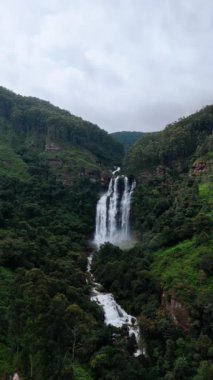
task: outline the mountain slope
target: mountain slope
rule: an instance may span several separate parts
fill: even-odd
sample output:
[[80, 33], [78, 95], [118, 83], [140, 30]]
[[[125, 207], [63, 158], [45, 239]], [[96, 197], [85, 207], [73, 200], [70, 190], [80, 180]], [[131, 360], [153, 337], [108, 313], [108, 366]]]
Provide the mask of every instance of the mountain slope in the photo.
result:
[[128, 152], [133, 144], [145, 134], [143, 132], [129, 131], [124, 131], [120, 132], [117, 132], [111, 133], [112, 138], [122, 144], [124, 146], [125, 152]]
[[104, 246], [97, 255], [94, 268], [97, 278], [109, 291], [113, 292], [123, 307], [138, 318], [147, 355], [146, 367], [147, 379], [171, 380], [182, 379], [198, 380], [211, 379], [213, 375], [212, 357], [213, 347], [212, 341], [213, 337], [212, 323], [213, 287], [213, 241], [212, 237], [213, 223], [213, 183], [213, 106], [209, 106], [199, 112], [168, 126], [164, 131], [148, 134], [136, 142], [126, 156], [124, 171], [136, 178], [137, 184], [132, 205], [132, 222], [138, 244], [130, 250], [122, 252], [119, 248], [108, 245]]
[[[97, 305], [90, 302], [90, 286], [87, 282], [87, 262], [88, 240], [92, 237], [94, 230], [96, 206], [101, 179], [104, 183], [104, 174], [109, 175], [109, 168], [120, 162], [123, 154], [123, 148], [107, 134], [96, 126], [38, 99], [21, 97], [1, 88], [0, 93], [0, 379], [10, 378], [17, 370], [21, 379], [50, 380], [82, 379], [97, 380], [114, 377], [115, 372], [118, 379], [129, 378], [137, 380], [143, 370], [132, 356], [131, 345], [124, 332], [104, 325], [102, 312]], [[116, 346], [113, 336], [117, 333]], [[135, 364], [139, 373], [134, 374]]]
[[[142, 240], [152, 251], [163, 250], [167, 247], [177, 246], [177, 250], [182, 250], [181, 245], [184, 240], [192, 241], [189, 249], [198, 253], [193, 264], [193, 256], [190, 264], [193, 268], [195, 279], [188, 278], [188, 285], [194, 283], [195, 290], [199, 280], [199, 275], [196, 269], [202, 259], [202, 253], [199, 249], [198, 239], [205, 247], [202, 251], [209, 251], [211, 244], [211, 235], [213, 195], [212, 183], [213, 175], [213, 106], [209, 106], [199, 112], [168, 127], [163, 132], [149, 134], [135, 144], [126, 159], [126, 168], [138, 178], [139, 184], [135, 195], [134, 208], [134, 216], [138, 232]], [[175, 282], [175, 289], [182, 275], [181, 267], [176, 271], [177, 281], [172, 281], [169, 267], [168, 252], [155, 253], [156, 263], [153, 268], [162, 280], [163, 286], [171, 290]], [[184, 256], [180, 254], [180, 259], [176, 255], [176, 264], [179, 260], [184, 264]], [[186, 295], [183, 288], [178, 291], [184, 299]], [[164, 261], [165, 268], [160, 261], [160, 254]], [[205, 282], [210, 280], [207, 275]], [[202, 234], [207, 237], [201, 239]], [[187, 263], [183, 266], [186, 268]]]
[[[126, 157], [126, 169], [138, 178], [139, 184], [136, 194], [135, 203], [139, 202], [135, 207], [138, 231], [141, 232], [142, 239], [145, 239], [146, 232], [154, 228], [156, 241], [156, 232], [160, 229], [159, 221], [165, 217], [171, 220], [166, 224], [171, 229], [172, 213], [177, 220], [177, 213], [181, 214], [180, 222], [180, 226], [184, 224], [184, 220], [188, 223], [193, 223], [193, 216], [203, 212], [208, 219], [208, 213], [205, 209], [204, 204], [208, 210], [212, 201], [212, 192], [211, 188], [213, 159], [212, 153], [213, 141], [213, 107], [211, 106], [187, 118], [167, 127], [164, 131], [147, 135], [142, 139], [135, 143], [132, 149]], [[182, 231], [178, 234], [179, 229], [176, 228], [174, 234], [170, 230], [167, 237], [165, 232], [165, 241], [159, 242], [159, 247], [163, 244], [172, 244], [182, 240], [185, 237], [191, 236], [196, 231], [195, 226], [190, 235], [190, 231], [186, 232]], [[165, 227], [166, 218], [162, 223], [163, 229]], [[156, 220], [159, 226], [157, 229]], [[147, 216], [149, 220], [147, 223]]]
[[209, 106], [194, 114], [166, 127], [164, 131], [146, 134], [143, 138], [136, 142], [132, 149], [126, 158], [126, 168], [133, 174], [138, 174], [149, 170], [150, 171], [154, 170], [161, 165], [174, 168], [175, 162], [178, 164], [182, 164], [187, 168], [190, 159], [198, 157], [205, 157], [205, 153], [208, 159], [212, 157], [211, 151], [212, 145], [211, 134], [212, 136], [213, 110], [213, 106]]
[[[0, 150], [1, 168], [8, 166], [8, 174], [13, 175], [16, 171], [16, 166], [15, 161], [19, 162], [19, 169], [22, 165], [23, 172], [23, 176], [26, 176], [26, 163], [31, 161], [35, 157], [48, 163], [52, 170], [54, 172], [65, 181], [69, 181], [70, 177], [87, 173], [94, 175], [100, 174], [100, 165], [111, 167], [115, 164], [119, 164], [123, 155], [123, 149], [121, 145], [113, 140], [106, 132], [95, 125], [56, 107], [45, 101], [30, 97], [23, 97], [1, 87], [0, 88]], [[15, 154], [16, 160], [13, 159]], [[7, 157], [10, 156], [11, 160]]]
[[209, 380], [213, 378], [212, 314], [212, 150], [213, 106], [207, 107], [196, 114], [167, 127], [164, 131], [147, 135], [135, 143], [125, 159], [125, 172], [136, 177], [137, 185], [132, 206], [132, 220], [138, 242], [130, 251], [123, 251], [109, 244], [105, 244], [95, 257], [94, 268], [96, 278], [117, 297], [125, 309], [138, 316], [146, 355], [137, 358], [133, 356], [135, 340], [127, 336], [125, 328], [117, 329], [103, 325], [103, 314], [98, 306], [90, 302], [90, 286], [87, 282], [87, 242], [94, 232], [95, 212], [100, 186], [100, 178], [111, 165], [120, 163], [123, 149], [99, 128], [49, 104], [38, 99], [21, 97], [1, 88], [0, 93], [0, 309], [0, 379], [8, 378], [13, 371], [18, 371], [22, 379], [49, 380], [86, 379], [103, 380], [107, 379], [130, 380]]

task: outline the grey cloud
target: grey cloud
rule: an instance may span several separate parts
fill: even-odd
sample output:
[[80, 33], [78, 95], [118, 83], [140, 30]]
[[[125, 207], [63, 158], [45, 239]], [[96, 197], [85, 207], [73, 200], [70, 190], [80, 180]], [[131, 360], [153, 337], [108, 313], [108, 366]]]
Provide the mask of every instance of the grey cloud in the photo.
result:
[[148, 0], [75, 0], [71, 2], [67, 0], [19, 0], [9, 0], [1, 5], [0, 36], [0, 84], [24, 95], [32, 95], [47, 99], [58, 105], [99, 125], [109, 131], [118, 130], [133, 130], [153, 131], [161, 129], [167, 124], [204, 106], [212, 103], [213, 95], [212, 77], [213, 73], [212, 41], [213, 23], [213, 3], [209, 0]]

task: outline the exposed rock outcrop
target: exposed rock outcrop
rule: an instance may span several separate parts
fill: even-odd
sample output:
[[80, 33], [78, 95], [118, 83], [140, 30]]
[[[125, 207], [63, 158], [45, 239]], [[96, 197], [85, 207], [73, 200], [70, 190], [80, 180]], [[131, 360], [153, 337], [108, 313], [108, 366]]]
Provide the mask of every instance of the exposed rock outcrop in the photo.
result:
[[190, 328], [189, 323], [189, 314], [187, 309], [185, 305], [175, 299], [175, 296], [172, 294], [169, 301], [167, 299], [167, 295], [166, 291], [162, 291], [162, 305], [166, 310], [169, 314], [173, 320], [175, 324], [180, 326], [184, 332], [188, 333]]
[[203, 173], [206, 173], [208, 170], [208, 165], [207, 161], [205, 161], [200, 159], [196, 161], [195, 162], [192, 167], [192, 171], [194, 175], [199, 175]]

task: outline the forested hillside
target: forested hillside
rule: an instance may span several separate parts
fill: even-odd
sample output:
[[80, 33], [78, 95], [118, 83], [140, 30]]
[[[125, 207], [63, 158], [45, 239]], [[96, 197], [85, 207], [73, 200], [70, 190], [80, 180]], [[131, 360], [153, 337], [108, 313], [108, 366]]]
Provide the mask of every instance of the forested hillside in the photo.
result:
[[123, 147], [104, 131], [94, 125], [39, 99], [22, 97], [0, 87], [0, 380], [6, 380], [17, 370], [22, 380], [189, 380], [209, 380], [213, 378], [212, 320], [213, 316], [212, 297], [212, 159], [213, 106], [207, 107], [194, 115], [170, 125], [162, 132], [146, 134], [132, 146], [125, 158], [122, 171], [137, 180], [131, 211], [132, 226], [137, 244], [127, 252], [106, 243], [95, 256], [93, 268], [95, 277], [106, 290], [110, 290], [125, 309], [137, 317], [141, 331], [144, 354], [134, 358], [135, 338], [128, 336], [126, 328], [118, 329], [105, 325], [102, 309], [90, 300], [91, 285], [88, 281], [87, 264], [88, 242], [93, 236], [95, 225], [95, 210], [100, 191], [108, 184], [109, 169], [123, 161]]
[[128, 152], [134, 143], [144, 135], [144, 133], [143, 132], [129, 131], [123, 131], [121, 132], [117, 132], [111, 133], [112, 138], [122, 144], [125, 150], [125, 152]]
[[35, 158], [41, 162], [47, 163], [53, 173], [57, 175], [61, 180], [69, 184], [76, 175], [81, 176], [99, 177], [104, 165], [111, 168], [114, 164], [119, 164], [123, 156], [123, 149], [121, 145], [112, 139], [109, 134], [97, 126], [56, 107], [45, 101], [30, 97], [25, 97], [17, 95], [10, 91], [0, 87], [0, 173], [5, 174], [8, 176], [26, 179], [29, 175], [28, 166]]
[[94, 304], [90, 302], [90, 285], [86, 283], [87, 276], [86, 272], [88, 241], [92, 236], [94, 231], [96, 203], [104, 175], [108, 176], [108, 169], [121, 160], [123, 148], [111, 138], [108, 134], [97, 127], [53, 106], [49, 103], [32, 98], [24, 98], [2, 88], [0, 92], [0, 380], [9, 380], [11, 374], [17, 370], [22, 380], [47, 380], [114, 379], [114, 374], [120, 378], [138, 379], [138, 375], [142, 370], [140, 362], [132, 357], [132, 344], [121, 331], [114, 343], [113, 335], [117, 330], [104, 325], [102, 311]]
[[97, 255], [94, 267], [97, 278], [109, 290], [113, 292], [124, 308], [138, 317], [147, 354], [145, 365], [147, 369], [145, 379], [178, 379], [209, 380], [213, 377], [213, 347], [212, 343], [213, 293], [212, 267], [213, 259], [213, 237], [212, 232], [213, 216], [212, 212], [213, 202], [213, 190], [212, 186], [213, 172], [213, 106], [209, 106], [197, 113], [170, 125], [162, 132], [148, 134], [135, 143], [125, 158], [124, 171], [135, 176], [137, 183], [132, 206], [132, 223], [138, 244], [129, 251], [123, 251], [106, 243]]

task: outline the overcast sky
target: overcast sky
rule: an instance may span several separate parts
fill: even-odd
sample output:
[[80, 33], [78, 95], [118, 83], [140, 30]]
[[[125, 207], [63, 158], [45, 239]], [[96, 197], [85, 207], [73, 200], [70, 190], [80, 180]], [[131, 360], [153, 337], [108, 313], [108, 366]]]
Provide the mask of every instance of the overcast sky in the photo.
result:
[[163, 129], [165, 125], [206, 105], [213, 103], [213, 0], [1, 0], [0, 11], [0, 84], [20, 94], [40, 97], [53, 103], [97, 124], [108, 131], [130, 130], [153, 131]]

